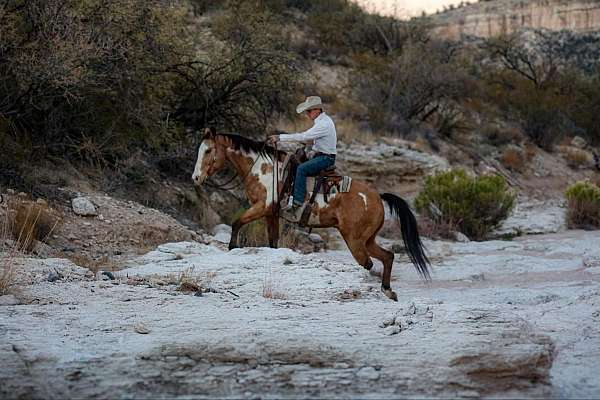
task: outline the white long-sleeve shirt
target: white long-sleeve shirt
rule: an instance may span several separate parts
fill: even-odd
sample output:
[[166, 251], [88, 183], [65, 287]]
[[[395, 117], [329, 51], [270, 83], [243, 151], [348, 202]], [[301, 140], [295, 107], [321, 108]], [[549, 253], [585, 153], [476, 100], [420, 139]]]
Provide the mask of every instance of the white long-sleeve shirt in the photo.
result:
[[323, 112], [313, 121], [314, 125], [309, 129], [302, 133], [284, 134], [279, 136], [279, 140], [283, 142], [294, 141], [298, 141], [302, 142], [311, 140], [315, 141], [312, 148], [315, 151], [330, 154], [336, 154], [337, 134], [333, 120]]

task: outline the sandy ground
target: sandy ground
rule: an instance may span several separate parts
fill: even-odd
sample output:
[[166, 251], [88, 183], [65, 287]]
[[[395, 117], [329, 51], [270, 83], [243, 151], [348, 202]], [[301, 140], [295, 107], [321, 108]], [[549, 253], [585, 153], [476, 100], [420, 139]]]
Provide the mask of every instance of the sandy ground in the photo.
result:
[[[600, 381], [594, 372], [600, 370], [600, 236], [599, 232], [569, 231], [561, 233], [529, 236], [517, 240], [474, 243], [426, 242], [434, 265], [432, 283], [422, 283], [405, 257], [397, 255], [391, 284], [399, 296], [399, 303], [390, 301], [379, 291], [380, 281], [357, 266], [346, 249], [305, 255], [286, 249], [249, 248], [226, 251], [223, 246], [185, 242], [162, 245], [150, 253], [131, 260], [113, 281], [96, 280], [85, 270], [61, 259], [19, 261], [23, 288], [16, 298], [20, 304], [0, 307], [0, 398], [130, 397], [177, 398], [199, 397], [292, 398], [311, 396], [328, 397], [393, 398], [410, 396], [467, 397], [486, 395], [600, 398]], [[189, 281], [202, 288], [203, 295], [176, 290]], [[62, 273], [57, 282], [46, 281], [50, 270]]]

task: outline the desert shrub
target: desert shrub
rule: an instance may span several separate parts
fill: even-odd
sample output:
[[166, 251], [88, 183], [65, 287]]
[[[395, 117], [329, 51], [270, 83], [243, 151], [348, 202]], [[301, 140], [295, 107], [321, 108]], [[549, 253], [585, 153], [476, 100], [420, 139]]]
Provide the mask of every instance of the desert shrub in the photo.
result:
[[212, 32], [216, 37], [209, 43], [203, 43], [197, 59], [171, 67], [171, 72], [182, 78], [177, 88], [178, 96], [174, 117], [188, 127], [196, 130], [209, 125], [263, 137], [265, 129], [271, 119], [277, 114], [292, 113], [291, 105], [297, 102], [296, 93], [298, 81], [301, 75], [297, 57], [289, 48], [289, 42], [279, 18], [260, 2], [238, 1], [228, 1], [224, 10], [212, 19]]
[[172, 91], [174, 81], [166, 71], [169, 64], [178, 62], [187, 47], [182, 38], [184, 8], [175, 6], [164, 0], [93, 0], [89, 1], [59, 0], [40, 1], [28, 0], [6, 0], [2, 9], [0, 29], [0, 120], [4, 120], [0, 129], [0, 136], [10, 136], [19, 151], [63, 156], [68, 155], [94, 163], [114, 158], [131, 143], [156, 145], [167, 130], [162, 123]]
[[569, 166], [575, 169], [577, 169], [583, 166], [591, 163], [592, 155], [588, 152], [584, 150], [575, 147], [567, 146], [564, 151], [563, 156]]
[[515, 205], [515, 194], [510, 191], [505, 180], [501, 176], [489, 175], [478, 177], [471, 177], [463, 170], [453, 170], [428, 177], [424, 187], [415, 200], [415, 205], [418, 211], [432, 220], [445, 225], [456, 225], [462, 233], [475, 240], [481, 240], [507, 217]]
[[482, 95], [490, 102], [497, 105], [504, 113], [505, 118], [520, 124], [526, 136], [539, 146], [550, 151], [566, 132], [585, 131], [593, 126], [597, 122], [592, 105], [597, 102], [597, 89], [581, 71], [561, 67], [559, 44], [547, 33], [535, 32], [535, 40], [519, 34], [489, 39], [484, 46], [494, 63], [486, 63], [482, 69]]
[[446, 132], [452, 132], [457, 123], [462, 123], [455, 108], [451, 107], [452, 100], [459, 98], [464, 89], [467, 80], [462, 68], [454, 56], [454, 50], [451, 45], [433, 41], [419, 42], [410, 41], [404, 44], [402, 49], [384, 57], [365, 53], [355, 56], [354, 61], [356, 66], [351, 76], [351, 81], [356, 83], [354, 94], [358, 101], [373, 105], [368, 108], [368, 118], [373, 129], [401, 133], [408, 121], [425, 121], [437, 113], [442, 124], [437, 124]]
[[526, 162], [526, 156], [524, 152], [520, 149], [515, 147], [508, 147], [502, 154], [500, 160], [503, 166], [510, 170], [518, 172], [522, 172], [525, 168]]
[[600, 187], [589, 182], [578, 182], [568, 188], [565, 194], [568, 202], [567, 217], [567, 223], [570, 228], [597, 229], [600, 228]]
[[367, 53], [381, 55], [385, 55], [400, 50], [408, 40], [426, 41], [429, 26], [423, 21], [402, 21], [398, 19], [368, 13], [355, 2], [346, 0], [329, 0], [316, 2], [308, 9], [306, 23], [315, 39], [316, 44], [314, 50], [317, 56], [324, 61], [331, 60], [332, 56], [338, 59], [351, 54]]
[[495, 146], [499, 146], [506, 145], [512, 143], [517, 143], [521, 141], [522, 137], [522, 133], [518, 128], [514, 127], [507, 127], [496, 124], [491, 124], [491, 123], [483, 126], [480, 130], [480, 134], [491, 144]]

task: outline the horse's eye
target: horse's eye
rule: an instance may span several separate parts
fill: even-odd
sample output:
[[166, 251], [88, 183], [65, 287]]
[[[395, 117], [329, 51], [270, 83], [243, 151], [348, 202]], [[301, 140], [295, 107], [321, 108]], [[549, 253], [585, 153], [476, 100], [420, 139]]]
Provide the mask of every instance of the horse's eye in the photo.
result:
[[207, 154], [211, 152], [213, 150], [211, 149], [207, 149], [205, 152], [205, 154]]

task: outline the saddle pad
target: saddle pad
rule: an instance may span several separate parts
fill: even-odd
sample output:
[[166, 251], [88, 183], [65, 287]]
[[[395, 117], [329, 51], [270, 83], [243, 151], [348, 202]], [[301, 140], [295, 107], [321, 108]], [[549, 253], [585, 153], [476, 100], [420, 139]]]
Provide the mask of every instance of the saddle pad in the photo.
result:
[[[342, 193], [349, 192], [351, 188], [352, 178], [349, 176], [342, 176], [341, 179], [337, 178], [333, 178], [340, 181], [332, 184], [329, 194]], [[311, 193], [314, 189], [316, 177], [307, 177], [307, 188]]]

